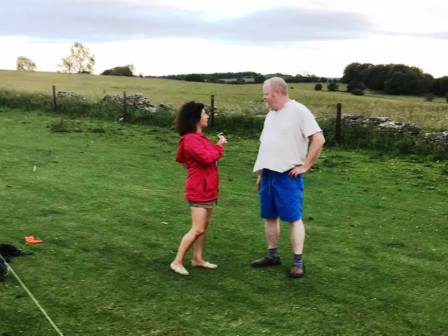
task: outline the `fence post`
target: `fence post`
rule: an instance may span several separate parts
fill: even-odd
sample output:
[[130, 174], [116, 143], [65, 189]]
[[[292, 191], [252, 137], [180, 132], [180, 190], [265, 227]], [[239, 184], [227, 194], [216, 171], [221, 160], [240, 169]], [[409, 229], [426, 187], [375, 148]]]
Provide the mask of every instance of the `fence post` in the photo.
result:
[[127, 98], [126, 91], [123, 91], [123, 121], [128, 121], [128, 115], [127, 102]]
[[214, 127], [215, 121], [215, 96], [213, 95], [211, 95], [211, 103], [210, 108], [211, 120], [210, 125], [211, 123], [211, 127]]
[[55, 85], [52, 86], [53, 96], [53, 108], [54, 112], [57, 112], [57, 102], [56, 89]]
[[337, 143], [340, 143], [341, 139], [341, 134], [342, 116], [342, 104], [338, 102], [337, 107], [336, 120], [335, 139]]

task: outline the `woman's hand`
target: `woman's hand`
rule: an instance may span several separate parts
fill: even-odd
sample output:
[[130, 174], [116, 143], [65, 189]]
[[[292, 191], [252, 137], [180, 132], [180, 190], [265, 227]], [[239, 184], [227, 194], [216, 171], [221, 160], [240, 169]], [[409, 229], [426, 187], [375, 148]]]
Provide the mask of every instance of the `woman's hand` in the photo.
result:
[[227, 140], [222, 133], [222, 132], [217, 134], [218, 140], [217, 145], [224, 146], [222, 145], [227, 144]]

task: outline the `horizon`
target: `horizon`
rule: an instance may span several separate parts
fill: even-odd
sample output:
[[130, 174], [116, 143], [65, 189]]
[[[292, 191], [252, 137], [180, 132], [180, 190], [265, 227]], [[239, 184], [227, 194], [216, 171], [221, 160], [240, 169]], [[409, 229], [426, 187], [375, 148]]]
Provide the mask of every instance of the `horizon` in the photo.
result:
[[[165, 77], [172, 76], [180, 76], [194, 74], [204, 75], [223, 74], [225, 73], [234, 74], [249, 72], [260, 74], [264, 76], [269, 75], [304, 76], [302, 77], [313, 76], [320, 78], [333, 79], [339, 80], [344, 76], [336, 77], [329, 77], [323, 76], [316, 74], [299, 74], [277, 73], [258, 73], [254, 71], [248, 70], [244, 71], [225, 71], [221, 72], [197, 73], [186, 73], [166, 74], [162, 75], [144, 74], [133, 74], [132, 78], [133, 77], [144, 78], [157, 78], [172, 79]], [[69, 73], [61, 71], [48, 71], [35, 70], [27, 72], [36, 72], [54, 74], [74, 74], [72, 75], [80, 74], [84, 75], [105, 76], [132, 77], [131, 76], [109, 75], [103, 75], [100, 73]], [[0, 68], [0, 71], [22, 71], [24, 70], [8, 69], [4, 69]], [[444, 77], [448, 77], [448, 74], [437, 77], [430, 74], [435, 79]], [[413, 67], [413, 65], [405, 64], [407, 66]], [[380, 65], [378, 64], [372, 64], [375, 65]], [[172, 80], [177, 80], [176, 78]]]

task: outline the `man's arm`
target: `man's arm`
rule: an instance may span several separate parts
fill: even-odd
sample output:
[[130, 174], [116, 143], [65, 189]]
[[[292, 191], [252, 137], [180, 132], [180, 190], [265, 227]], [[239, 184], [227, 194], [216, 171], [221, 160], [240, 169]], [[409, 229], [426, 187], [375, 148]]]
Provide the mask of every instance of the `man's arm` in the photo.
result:
[[303, 165], [298, 166], [294, 168], [290, 171], [288, 175], [295, 177], [308, 171], [309, 171], [318, 159], [321, 153], [325, 140], [324, 136], [322, 132], [319, 132], [314, 134], [309, 137], [310, 143], [307, 157]]

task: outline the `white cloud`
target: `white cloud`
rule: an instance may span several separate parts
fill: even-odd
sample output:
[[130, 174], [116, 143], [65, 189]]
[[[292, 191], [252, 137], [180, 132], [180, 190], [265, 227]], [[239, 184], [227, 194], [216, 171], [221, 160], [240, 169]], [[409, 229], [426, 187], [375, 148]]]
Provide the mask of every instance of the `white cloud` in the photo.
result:
[[202, 0], [83, 0], [52, 1], [5, 0], [0, 27], [0, 68], [14, 69], [17, 56], [27, 56], [37, 63], [38, 70], [55, 71], [60, 59], [68, 54], [70, 45], [77, 40], [86, 44], [97, 57], [97, 73], [116, 65], [134, 64], [139, 72], [158, 75], [178, 73], [252, 70], [264, 73], [281, 72], [293, 74], [307, 72], [323, 76], [340, 76], [345, 65], [353, 61], [377, 63], [403, 63], [420, 67], [435, 76], [447, 75], [444, 56], [448, 55], [447, 45], [448, 35], [448, 3], [442, 0], [428, 0], [416, 3], [403, 0], [386, 0], [366, 1], [344, 0], [333, 1], [325, 0], [245, 0], [210, 1]]
[[296, 7], [278, 7], [267, 10], [258, 9], [254, 12], [243, 15], [211, 21], [189, 11], [160, 9], [159, 5], [155, 7], [143, 6], [139, 7], [125, 6], [121, 3], [110, 4], [106, 7], [100, 0], [92, 1], [88, 10], [76, 4], [60, 2], [50, 8], [44, 6], [30, 12], [22, 8], [10, 7], [0, 25], [0, 35], [30, 35], [37, 38], [94, 41], [163, 37], [205, 38], [211, 40], [222, 40], [247, 43], [272, 42], [287, 42], [320, 39], [326, 40], [357, 37], [372, 31], [372, 27], [365, 15], [339, 11], [334, 12]]

